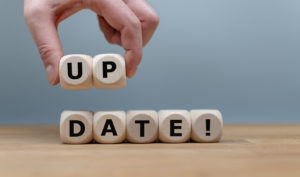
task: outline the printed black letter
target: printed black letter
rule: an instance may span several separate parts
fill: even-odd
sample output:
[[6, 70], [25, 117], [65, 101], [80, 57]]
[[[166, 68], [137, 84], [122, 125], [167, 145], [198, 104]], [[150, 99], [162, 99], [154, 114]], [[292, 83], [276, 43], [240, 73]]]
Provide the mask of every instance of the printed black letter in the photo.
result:
[[175, 129], [181, 129], [181, 126], [175, 126], [175, 123], [182, 123], [182, 120], [170, 120], [170, 136], [182, 136], [182, 133], [175, 133]]
[[[107, 61], [103, 62], [103, 78], [107, 78], [108, 72], [112, 72], [116, 70], [116, 64], [114, 62], [110, 61]], [[108, 65], [112, 66], [110, 67], [112, 68], [108, 69]]]
[[144, 137], [145, 135], [145, 124], [149, 124], [151, 122], [148, 120], [135, 120], [136, 125], [137, 123], [140, 124], [140, 137]]
[[72, 79], [79, 79], [82, 75], [82, 62], [78, 62], [78, 72], [77, 76], [74, 76], [72, 72], [72, 63], [67, 63], [68, 69], [68, 76]]
[[[103, 131], [102, 130], [101, 136], [105, 136], [107, 132], [112, 132], [113, 136], [117, 136], [117, 133], [114, 126], [112, 119], [107, 119], [104, 126]], [[110, 129], [107, 128], [110, 127]]]
[[[84, 123], [78, 120], [71, 120], [69, 121], [70, 125], [70, 132], [69, 130], [70, 137], [77, 137], [83, 135], [83, 134], [85, 131], [85, 125], [83, 124]], [[77, 133], [74, 132], [74, 124], [78, 124], [80, 127], [80, 131]]]

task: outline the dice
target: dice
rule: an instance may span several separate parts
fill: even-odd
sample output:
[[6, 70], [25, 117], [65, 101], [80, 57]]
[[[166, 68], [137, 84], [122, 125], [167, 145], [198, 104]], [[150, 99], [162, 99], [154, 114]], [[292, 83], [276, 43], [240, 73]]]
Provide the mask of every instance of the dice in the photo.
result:
[[189, 112], [185, 110], [162, 110], [158, 112], [159, 116], [159, 139], [161, 142], [170, 143], [181, 143], [185, 142], [190, 139], [191, 127], [191, 122]]
[[126, 115], [124, 111], [99, 111], [94, 114], [93, 129], [93, 133], [95, 141], [99, 143], [111, 143], [109, 144], [116, 143], [120, 143], [124, 141], [126, 136]]
[[63, 143], [72, 144], [82, 144], [91, 142], [93, 139], [93, 134], [92, 130], [93, 122], [93, 112], [89, 111], [65, 111], [61, 113], [60, 126], [60, 137]]
[[127, 114], [127, 118], [126, 122], [127, 128], [127, 140], [132, 143], [151, 143], [157, 140], [158, 134], [158, 116], [156, 111], [150, 110], [147, 110], [143, 111], [128, 111]]
[[72, 144], [82, 144], [92, 142], [93, 140], [97, 143], [106, 143], [104, 144], [121, 143], [127, 140], [129, 143], [152, 143], [158, 140], [163, 143], [182, 143], [187, 142], [190, 140], [201, 143], [210, 143], [220, 141], [222, 135], [223, 123], [223, 119], [221, 113], [217, 110], [191, 110], [190, 112], [186, 110], [162, 110], [157, 113], [155, 110], [131, 110], [126, 113], [123, 111], [98, 111], [94, 113], [90, 111], [65, 111], [61, 113], [60, 128], [60, 136], [63, 143]]
[[87, 55], [74, 54], [64, 56], [60, 61], [59, 70], [59, 74], [61, 87], [67, 90], [85, 90], [90, 89], [94, 86], [99, 89], [115, 89], [122, 88], [126, 87], [126, 76], [125, 61], [122, 55], [116, 54], [104, 54], [98, 55], [93, 58]]
[[93, 79], [94, 85], [96, 88], [105, 89], [113, 89], [122, 88], [126, 86], [126, 76], [125, 61], [123, 57], [121, 55], [117, 54], [102, 54], [94, 57], [93, 66]]
[[196, 142], [206, 142], [206, 143], [219, 141], [222, 135], [222, 132], [223, 122], [221, 113], [217, 110], [192, 110], [190, 111], [192, 123], [192, 130], [191, 139]]
[[86, 55], [82, 55], [78, 54], [79, 55], [68, 55], [63, 57], [60, 61], [59, 69], [60, 83], [63, 88], [69, 90], [80, 90], [91, 89], [93, 86], [92, 80], [93, 82], [92, 69], [93, 61], [92, 57]]

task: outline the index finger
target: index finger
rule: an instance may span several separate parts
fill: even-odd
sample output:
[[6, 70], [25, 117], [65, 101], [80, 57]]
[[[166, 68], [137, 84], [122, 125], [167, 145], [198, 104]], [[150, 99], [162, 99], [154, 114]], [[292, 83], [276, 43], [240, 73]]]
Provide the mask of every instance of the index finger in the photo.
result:
[[125, 56], [126, 68], [127, 77], [133, 77], [137, 69], [137, 67], [141, 60], [142, 56], [143, 41], [142, 40], [142, 31], [141, 24], [138, 18], [124, 2], [120, 0], [104, 0], [102, 1], [91, 1], [87, 6], [96, 13], [100, 16], [104, 17], [109, 24], [110, 25], [121, 33], [121, 43], [122, 47], [126, 50]]

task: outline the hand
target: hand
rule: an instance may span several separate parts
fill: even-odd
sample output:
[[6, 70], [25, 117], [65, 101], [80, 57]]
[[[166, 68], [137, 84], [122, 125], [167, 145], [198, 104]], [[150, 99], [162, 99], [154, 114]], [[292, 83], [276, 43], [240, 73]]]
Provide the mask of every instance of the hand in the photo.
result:
[[50, 84], [55, 85], [59, 82], [59, 73], [58, 71], [60, 58], [64, 55], [57, 31], [58, 24], [65, 19], [79, 11], [86, 8], [92, 10], [97, 14], [100, 27], [107, 41], [112, 44], [116, 44], [122, 46], [126, 51], [125, 56], [127, 75], [129, 78], [133, 77], [141, 60], [143, 47], [151, 38], [159, 22], [159, 18], [157, 14], [145, 0], [24, 0], [24, 17], [38, 49], [45, 66], [48, 78]]

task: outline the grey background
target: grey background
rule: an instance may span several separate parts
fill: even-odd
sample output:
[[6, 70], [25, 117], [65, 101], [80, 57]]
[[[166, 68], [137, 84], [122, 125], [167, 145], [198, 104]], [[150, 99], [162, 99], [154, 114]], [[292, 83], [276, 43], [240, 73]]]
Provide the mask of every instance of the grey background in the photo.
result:
[[[192, 0], [185, 1], [179, 0], [148, 1], [160, 15], [161, 22], [153, 39], [144, 50], [144, 57], [136, 76], [128, 81], [128, 85], [126, 89], [105, 91], [94, 89], [87, 91], [66, 91], [59, 86], [53, 87], [48, 84], [43, 66], [25, 23], [23, 19], [23, 0], [0, 0], [0, 9], [0, 124], [58, 124], [61, 111], [68, 109], [109, 110], [150, 109], [179, 109], [215, 108], [221, 110], [226, 123], [286, 122], [300, 122], [300, 70], [300, 1], [294, 0]], [[95, 14], [86, 10], [77, 14], [60, 24], [59, 30], [65, 54], [76, 53], [87, 54], [93, 56], [100, 53], [123, 53], [123, 49], [108, 44], [99, 30]]]

